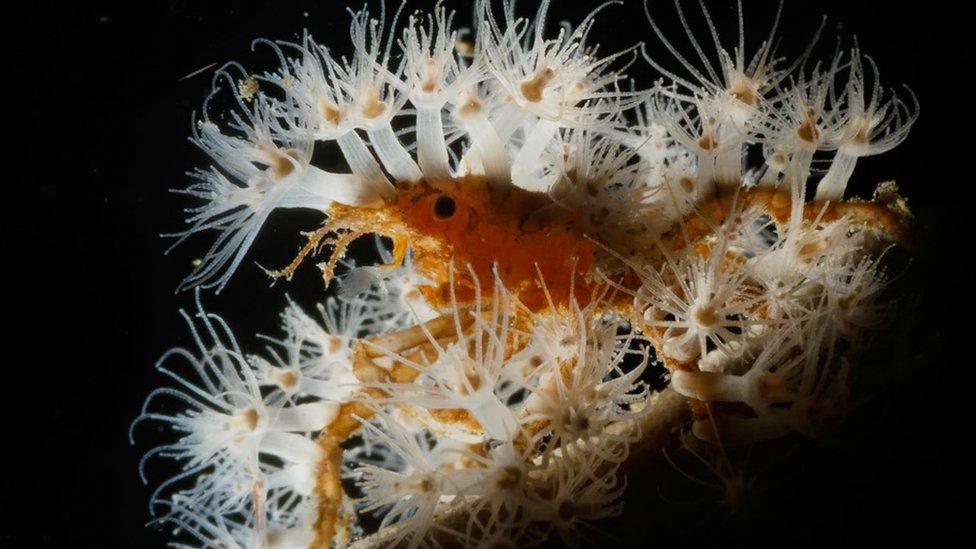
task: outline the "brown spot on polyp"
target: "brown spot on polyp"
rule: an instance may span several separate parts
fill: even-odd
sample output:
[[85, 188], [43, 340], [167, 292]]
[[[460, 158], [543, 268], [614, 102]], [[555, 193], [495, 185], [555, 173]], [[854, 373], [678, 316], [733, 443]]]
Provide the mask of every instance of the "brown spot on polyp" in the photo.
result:
[[542, 100], [543, 92], [546, 87], [551, 82], [555, 75], [555, 71], [549, 68], [539, 70], [529, 79], [523, 82], [520, 87], [523, 96], [527, 101], [534, 102], [538, 102]]
[[816, 143], [820, 137], [820, 133], [819, 129], [816, 125], [816, 122], [812, 119], [806, 119], [808, 120], [799, 126], [796, 131], [798, 137], [802, 140], [809, 143]]
[[330, 125], [335, 127], [339, 125], [342, 118], [342, 114], [339, 108], [325, 101], [320, 101], [318, 107], [319, 107], [319, 111], [325, 121], [329, 123]]
[[701, 137], [697, 142], [698, 146], [705, 151], [709, 151], [713, 150], [718, 147], [718, 141], [710, 134], [706, 134]]
[[371, 119], [377, 118], [386, 112], [387, 106], [384, 102], [379, 99], [377, 94], [374, 94], [364, 100], [361, 111], [364, 117]]
[[729, 88], [729, 93], [734, 97], [743, 103], [752, 106], [756, 105], [758, 101], [758, 96], [748, 80], [740, 80]]
[[471, 93], [467, 98], [459, 107], [458, 113], [463, 118], [475, 115], [482, 110], [482, 104], [481, 100]]
[[286, 371], [281, 373], [278, 377], [278, 382], [281, 387], [285, 389], [290, 389], [294, 387], [297, 383], [298, 379], [297, 375], [293, 372], [289, 371]]
[[240, 414], [240, 418], [244, 426], [247, 430], [252, 431], [256, 428], [258, 422], [259, 416], [258, 412], [253, 408], [248, 408]]

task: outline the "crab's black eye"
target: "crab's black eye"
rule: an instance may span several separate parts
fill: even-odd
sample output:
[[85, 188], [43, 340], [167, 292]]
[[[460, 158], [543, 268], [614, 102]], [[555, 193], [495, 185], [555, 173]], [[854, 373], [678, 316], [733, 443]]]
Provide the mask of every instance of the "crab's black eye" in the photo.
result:
[[441, 195], [436, 200], [433, 206], [433, 213], [436, 218], [441, 219], [448, 219], [452, 217], [456, 210], [456, 205], [455, 201], [452, 197], [445, 195]]

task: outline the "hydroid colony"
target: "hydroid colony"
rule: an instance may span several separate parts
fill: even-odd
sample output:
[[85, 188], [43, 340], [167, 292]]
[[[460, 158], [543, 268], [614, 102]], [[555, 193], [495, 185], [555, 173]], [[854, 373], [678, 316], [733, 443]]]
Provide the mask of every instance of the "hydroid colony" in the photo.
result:
[[[704, 8], [705, 39], [692, 31], [681, 5], [676, 3], [694, 57], [686, 58], [648, 14], [656, 40], [610, 55], [596, 49], [593, 14], [575, 27], [546, 28], [547, 0], [533, 18], [516, 17], [513, 4], [478, 0], [471, 30], [458, 30], [453, 13], [438, 5], [429, 13], [352, 13], [352, 55], [342, 58], [307, 34], [298, 42], [256, 41], [275, 53], [279, 65], [262, 73], [231, 62], [220, 71], [193, 129], [192, 141], [214, 159], [183, 192], [198, 200], [178, 241], [200, 233], [216, 235], [212, 246], [182, 287], [224, 288], [272, 211], [283, 207], [323, 211], [323, 225], [309, 234], [293, 263], [269, 275], [288, 278], [307, 257], [322, 252], [324, 281], [340, 276], [338, 294], [310, 313], [291, 302], [280, 316], [281, 330], [258, 355], [242, 351], [225, 320], [202, 309], [185, 314], [196, 348], [171, 350], [158, 364], [173, 385], [152, 392], [133, 430], [148, 422], [168, 425], [176, 438], [145, 456], [177, 459], [184, 472], [161, 483], [150, 499], [151, 513], [193, 545], [223, 547], [329, 546], [363, 536], [356, 517], [373, 512], [383, 519], [381, 532], [357, 541], [362, 546], [529, 545], [557, 535], [570, 545], [585, 540], [593, 521], [622, 512], [626, 469], [658, 451], [670, 428], [686, 427], [695, 454], [797, 434], [816, 436], [844, 413], [852, 369], [888, 310], [884, 250], [909, 244], [908, 211], [892, 183], [880, 185], [873, 201], [843, 198], [858, 158], [888, 151], [907, 136], [918, 109], [880, 86], [875, 65], [856, 48], [822, 62], [781, 59], [774, 50], [776, 28], [748, 54], [740, 10], [738, 42], [727, 49]], [[375, 234], [386, 264], [357, 267], [341, 259], [352, 240]], [[330, 172], [311, 163], [315, 144], [335, 143], [346, 165]], [[664, 76], [644, 89], [627, 80], [623, 71], [644, 58]], [[654, 393], [645, 382], [663, 364], [670, 388]], [[748, 151], [761, 151], [764, 162], [747, 163]]]

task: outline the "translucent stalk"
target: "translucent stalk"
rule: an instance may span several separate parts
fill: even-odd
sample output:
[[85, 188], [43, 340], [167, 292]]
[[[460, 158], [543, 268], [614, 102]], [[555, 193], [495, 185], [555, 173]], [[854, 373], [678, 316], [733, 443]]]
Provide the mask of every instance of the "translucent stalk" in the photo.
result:
[[417, 110], [417, 153], [419, 166], [425, 178], [431, 181], [446, 180], [452, 177], [449, 161], [449, 156], [443, 126], [440, 107], [420, 106]]
[[366, 184], [386, 200], [393, 200], [395, 196], [395, 189], [386, 177], [380, 166], [358, 134], [354, 131], [349, 131], [338, 138], [337, 142], [343, 154], [353, 173], [359, 175]]
[[393, 131], [391, 126], [387, 123], [378, 128], [370, 129], [368, 133], [373, 147], [383, 164], [396, 181], [419, 181], [422, 177], [421, 170], [397, 138]]
[[555, 123], [545, 120], [540, 120], [528, 134], [512, 165], [512, 179], [513, 183], [524, 189], [535, 191], [546, 191], [548, 186], [543, 186], [533, 175], [534, 170], [539, 164], [540, 158], [558, 129]]
[[843, 198], [846, 187], [855, 167], [858, 157], [847, 153], [841, 148], [835, 156], [827, 173], [818, 184], [815, 199], [819, 201], [826, 200], [837, 201]]

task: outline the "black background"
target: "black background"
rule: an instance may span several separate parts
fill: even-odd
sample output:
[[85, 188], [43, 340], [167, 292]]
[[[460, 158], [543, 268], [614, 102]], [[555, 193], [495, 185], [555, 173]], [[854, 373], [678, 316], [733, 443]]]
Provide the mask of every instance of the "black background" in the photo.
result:
[[[207, 65], [234, 59], [263, 70], [268, 56], [249, 51], [254, 37], [292, 38], [307, 26], [324, 44], [348, 44], [347, 2], [197, 3], [183, 0], [139, 8], [137, 2], [71, 7], [32, 1], [26, 13], [6, 20], [6, 167], [0, 185], [4, 206], [7, 346], [3, 374], [3, 482], [0, 543], [12, 546], [161, 547], [169, 536], [145, 527], [149, 489], [137, 479], [137, 458], [156, 443], [151, 429], [143, 429], [132, 447], [126, 433], [146, 394], [163, 382], [151, 365], [170, 345], [190, 343], [176, 310], [192, 305], [191, 293], [172, 293], [206, 243], [198, 240], [164, 257], [165, 243], [157, 235], [180, 228], [185, 200], [166, 191], [186, 184], [184, 171], [204, 161], [187, 141], [191, 115], [208, 91], [212, 69], [192, 78], [181, 78]], [[734, 513], [716, 504], [716, 495], [690, 486], [671, 471], [667, 482], [627, 496], [629, 520], [603, 525], [618, 540], [652, 545], [724, 543], [734, 546], [910, 541], [936, 545], [957, 525], [950, 513], [971, 501], [970, 470], [957, 460], [969, 437], [966, 391], [971, 367], [972, 274], [964, 264], [972, 254], [974, 88], [964, 81], [974, 68], [972, 31], [949, 2], [929, 2], [899, 9], [893, 2], [787, 2], [780, 33], [784, 55], [799, 53], [823, 14], [829, 19], [818, 53], [829, 56], [839, 36], [845, 46], [856, 35], [863, 50], [876, 58], [886, 86], [909, 84], [921, 100], [921, 118], [907, 141], [891, 153], [858, 162], [854, 193], [867, 197], [876, 182], [897, 178], [917, 215], [922, 248], [902, 282], [907, 290], [899, 320], [859, 382], [865, 396], [842, 429], [817, 442], [784, 442], [772, 456], [753, 457], [767, 469], [753, 498]], [[308, 306], [323, 294], [315, 269], [303, 268], [293, 282], [271, 287], [252, 262], [282, 266], [298, 246], [297, 232], [317, 225], [316, 213], [274, 214], [245, 263], [222, 295], [205, 294], [207, 308], [224, 315], [253, 350], [253, 333], [272, 331], [286, 292]], [[610, 52], [644, 39], [659, 60], [670, 61], [651, 33], [638, 0], [609, 8], [600, 16], [593, 36]], [[746, 26], [753, 45], [767, 31], [776, 3], [746, 0]], [[712, 14], [727, 37], [734, 38], [734, 2], [709, 2]], [[551, 19], [578, 21], [593, 6], [554, 2]], [[671, 36], [682, 39], [670, 1], [651, 2]], [[629, 73], [647, 85], [655, 75], [640, 62]], [[468, 22], [466, 7], [457, 20]]]

